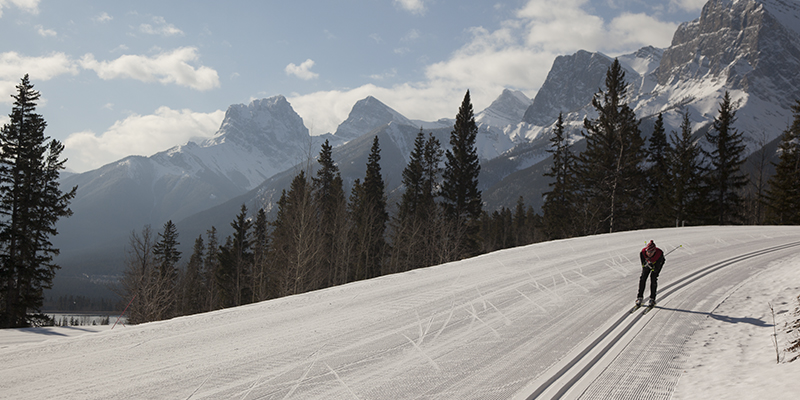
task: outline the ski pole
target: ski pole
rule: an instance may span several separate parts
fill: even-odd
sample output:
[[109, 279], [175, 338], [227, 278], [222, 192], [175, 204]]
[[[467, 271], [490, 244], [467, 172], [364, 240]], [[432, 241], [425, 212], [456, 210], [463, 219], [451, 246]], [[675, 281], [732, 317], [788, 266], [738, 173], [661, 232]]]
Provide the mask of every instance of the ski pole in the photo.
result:
[[683, 246], [681, 245], [680, 245], [676, 247], [671, 250], [665, 254], [665, 256], [671, 253], [681, 247]]

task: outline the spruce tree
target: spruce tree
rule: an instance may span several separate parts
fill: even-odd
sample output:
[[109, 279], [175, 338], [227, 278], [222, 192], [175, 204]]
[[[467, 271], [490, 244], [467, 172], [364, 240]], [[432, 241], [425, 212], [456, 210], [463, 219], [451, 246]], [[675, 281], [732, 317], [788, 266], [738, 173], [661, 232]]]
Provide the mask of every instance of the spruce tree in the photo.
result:
[[320, 245], [320, 258], [319, 265], [322, 280], [321, 287], [327, 287], [345, 282], [343, 275], [344, 266], [347, 261], [344, 256], [345, 252], [343, 248], [347, 243], [341, 239], [346, 236], [347, 224], [347, 207], [342, 178], [338, 167], [332, 159], [332, 147], [327, 139], [322, 146], [318, 160], [320, 168], [313, 180], [313, 199], [319, 215]]
[[800, 224], [800, 100], [792, 107], [794, 118], [792, 124], [782, 134], [778, 149], [779, 161], [775, 166], [775, 173], [768, 181], [769, 186], [766, 197], [769, 210], [769, 222], [774, 224], [789, 225]]
[[250, 285], [253, 297], [251, 301], [254, 302], [266, 300], [272, 297], [275, 290], [270, 274], [269, 249], [269, 234], [268, 229], [269, 223], [264, 209], [263, 208], [258, 211], [252, 232], [252, 242], [253, 264], [251, 277], [252, 281]]
[[644, 221], [646, 226], [654, 228], [671, 226], [673, 222], [669, 208], [672, 188], [669, 158], [670, 148], [664, 126], [663, 115], [659, 112], [654, 125], [654, 129], [649, 141], [647, 161], [649, 165], [645, 171], [648, 191], [647, 195]]
[[319, 222], [312, 200], [312, 186], [303, 170], [292, 181], [288, 192], [284, 190], [277, 204], [278, 208], [276, 218], [273, 222], [272, 243], [271, 250], [272, 254], [272, 262], [276, 265], [275, 276], [278, 280], [278, 296], [297, 294], [320, 288], [322, 279], [318, 266], [320, 257]]
[[247, 208], [243, 203], [239, 213], [231, 224], [233, 231], [232, 237], [228, 237], [225, 245], [220, 248], [219, 260], [220, 264], [217, 278], [220, 284], [223, 307], [233, 307], [249, 303], [252, 299], [251, 278], [252, 255], [250, 235], [251, 220], [247, 218]]
[[205, 294], [205, 311], [217, 310], [223, 307], [221, 296], [221, 283], [217, 277], [221, 275], [219, 257], [220, 247], [216, 229], [213, 225], [206, 233], [206, 253], [204, 258], [203, 277], [207, 291]]
[[645, 157], [644, 144], [639, 128], [639, 123], [633, 111], [626, 103], [628, 86], [625, 81], [625, 73], [616, 58], [607, 71], [605, 82], [606, 90], [595, 95], [591, 104], [599, 115], [595, 120], [584, 119], [586, 148], [577, 158], [576, 168], [582, 199], [581, 211], [585, 234], [604, 232], [613, 232], [637, 228], [641, 226], [643, 190], [643, 180], [642, 165]]
[[351, 218], [353, 222], [354, 253], [355, 259], [354, 264], [355, 272], [353, 279], [359, 280], [372, 278], [381, 275], [386, 248], [385, 232], [388, 219], [388, 214], [386, 210], [386, 197], [384, 191], [384, 182], [381, 174], [379, 138], [376, 134], [368, 159], [366, 173], [363, 183], [354, 185], [351, 197]]
[[467, 90], [457, 115], [455, 123], [450, 135], [450, 148], [445, 153], [445, 165], [441, 190], [442, 204], [444, 208], [446, 218], [453, 222], [452, 237], [452, 245], [455, 249], [457, 258], [474, 255], [479, 250], [477, 241], [478, 223], [482, 210], [481, 192], [478, 188], [478, 178], [480, 171], [480, 165], [476, 145], [476, 139], [478, 131], [470, 98], [470, 94]]
[[43, 303], [43, 290], [51, 288], [55, 272], [60, 267], [52, 262], [59, 250], [53, 247], [50, 238], [58, 233], [55, 226], [59, 219], [70, 215], [69, 202], [75, 195], [77, 186], [65, 193], [61, 192], [58, 180], [60, 171], [64, 169], [65, 160], [60, 159], [64, 146], [58, 141], [45, 136], [46, 121], [35, 111], [40, 95], [34, 88], [26, 74], [18, 86], [8, 124], [4, 124], [0, 132], [0, 221], [0, 328], [29, 326], [31, 321], [40, 319], [39, 311]]
[[680, 133], [673, 131], [671, 137], [671, 145], [669, 153], [669, 160], [670, 180], [673, 184], [669, 199], [669, 216], [676, 226], [681, 226], [688, 222], [698, 224], [704, 203], [701, 159], [702, 151], [698, 145], [693, 141], [691, 123], [688, 110], [683, 113]]
[[182, 291], [180, 310], [178, 315], [189, 315], [204, 312], [204, 296], [206, 292], [205, 284], [203, 280], [203, 266], [205, 251], [205, 246], [202, 234], [195, 239], [192, 253], [186, 266], [181, 285]]
[[177, 229], [171, 220], [164, 224], [163, 232], [158, 233], [159, 239], [153, 247], [153, 254], [156, 265], [154, 271], [156, 275], [153, 280], [157, 283], [157, 311], [155, 317], [158, 321], [174, 317], [176, 313], [177, 300], [178, 296], [177, 290], [178, 270], [177, 265], [181, 257], [181, 252], [177, 250], [177, 246], [181, 243], [177, 242], [178, 234]]
[[723, 225], [741, 223], [740, 209], [743, 201], [740, 191], [747, 183], [747, 178], [741, 170], [741, 167], [745, 161], [745, 148], [742, 135], [733, 126], [736, 120], [734, 107], [731, 101], [729, 92], [727, 90], [719, 107], [718, 114], [706, 136], [707, 141], [712, 145], [712, 150], [706, 154], [709, 160], [709, 170], [706, 176], [710, 199], [710, 223]]
[[562, 112], [560, 113], [550, 140], [552, 146], [547, 151], [552, 154], [553, 162], [552, 168], [543, 174], [554, 179], [549, 185], [551, 190], [542, 194], [545, 199], [542, 209], [545, 229], [548, 238], [557, 239], [571, 237], [574, 233], [574, 214], [575, 210], [573, 153], [571, 153], [569, 141], [565, 134]]

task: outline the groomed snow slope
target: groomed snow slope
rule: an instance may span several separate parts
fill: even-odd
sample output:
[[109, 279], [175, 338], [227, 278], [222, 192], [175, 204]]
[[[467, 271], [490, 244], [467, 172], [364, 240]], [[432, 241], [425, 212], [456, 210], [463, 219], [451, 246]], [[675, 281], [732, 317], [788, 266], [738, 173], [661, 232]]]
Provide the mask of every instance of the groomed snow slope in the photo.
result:
[[[769, 281], [776, 296], [793, 298], [788, 289], [799, 286], [800, 227], [696, 227], [626, 232], [542, 243], [497, 252], [467, 260], [227, 310], [70, 337], [49, 329], [0, 331], [0, 398], [15, 399], [209, 398], [264, 399], [494, 399], [541, 397], [558, 398], [708, 398], [702, 391], [714, 389], [743, 398], [759, 396], [771, 388], [798, 394], [800, 387], [795, 378], [781, 381], [781, 376], [797, 376], [799, 363], [775, 365], [771, 321], [742, 291], [751, 288], [755, 297], [771, 300]], [[755, 359], [742, 361], [742, 351], [735, 351], [719, 374], [752, 364], [768, 369], [773, 381], [737, 386], [732, 394], [710, 385], [718, 368], [702, 368], [720, 352], [703, 352], [712, 330], [736, 336], [735, 327], [745, 326], [749, 334], [758, 333], [766, 347], [749, 353]], [[650, 238], [665, 251], [682, 246], [669, 255], [661, 276], [660, 305], [649, 314], [626, 315], [635, 295], [639, 271], [638, 252]], [[717, 381], [731, 383], [724, 375]], [[740, 343], [727, 337], [725, 343]]]

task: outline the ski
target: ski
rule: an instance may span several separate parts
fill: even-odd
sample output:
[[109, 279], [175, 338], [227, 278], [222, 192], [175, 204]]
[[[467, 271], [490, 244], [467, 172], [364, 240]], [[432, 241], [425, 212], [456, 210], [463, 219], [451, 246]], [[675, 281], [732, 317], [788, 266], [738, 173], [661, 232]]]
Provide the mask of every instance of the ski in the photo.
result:
[[642, 307], [641, 305], [634, 305], [632, 309], [628, 312], [628, 314], [632, 314], [638, 310], [638, 309]]
[[649, 312], [655, 308], [655, 305], [653, 305], [645, 307], [645, 309], [642, 314], [643, 315], [647, 314]]

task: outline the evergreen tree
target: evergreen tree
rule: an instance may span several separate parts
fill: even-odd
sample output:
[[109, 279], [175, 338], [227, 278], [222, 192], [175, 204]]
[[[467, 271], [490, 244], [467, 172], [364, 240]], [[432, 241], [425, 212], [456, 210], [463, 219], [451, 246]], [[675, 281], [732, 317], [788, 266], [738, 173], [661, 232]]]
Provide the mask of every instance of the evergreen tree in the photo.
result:
[[346, 242], [341, 238], [346, 237], [347, 225], [347, 207], [341, 174], [332, 157], [332, 147], [327, 140], [322, 146], [318, 161], [320, 167], [315, 178], [313, 178], [313, 199], [319, 214], [320, 244], [321, 245], [319, 266], [322, 280], [321, 287], [327, 287], [345, 282], [344, 271], [346, 262], [345, 251]]
[[672, 216], [669, 210], [671, 195], [672, 183], [670, 179], [671, 173], [669, 159], [670, 148], [664, 126], [663, 115], [659, 112], [654, 125], [654, 129], [649, 141], [648, 156], [647, 160], [649, 165], [645, 171], [648, 189], [644, 222], [649, 227], [667, 227], [673, 225]]
[[181, 252], [177, 250], [177, 246], [181, 243], [177, 242], [178, 234], [177, 229], [171, 220], [165, 223], [163, 232], [158, 233], [159, 241], [154, 245], [153, 250], [154, 260], [156, 264], [154, 281], [157, 282], [157, 311], [155, 316], [156, 320], [162, 320], [174, 317], [176, 313], [176, 307], [177, 293], [176, 289], [178, 277], [178, 270], [177, 265], [181, 257]]
[[220, 268], [219, 255], [220, 247], [217, 235], [217, 230], [213, 225], [206, 233], [206, 254], [204, 258], [204, 263], [203, 274], [205, 285], [207, 291], [205, 295], [205, 311], [209, 311], [219, 309], [223, 307], [221, 296], [221, 283], [217, 278], [223, 274]]
[[681, 226], [687, 221], [695, 224], [699, 223], [700, 215], [704, 201], [702, 181], [701, 150], [693, 140], [691, 124], [688, 110], [683, 115], [680, 133], [673, 131], [671, 138], [672, 145], [669, 152], [669, 168], [671, 176], [672, 188], [669, 200], [669, 215], [676, 225]]
[[276, 267], [275, 275], [278, 280], [278, 297], [301, 293], [320, 288], [322, 279], [318, 266], [318, 262], [321, 250], [319, 238], [319, 221], [311, 198], [312, 192], [311, 184], [307, 178], [303, 170], [292, 181], [288, 193], [284, 190], [277, 204], [278, 208], [276, 219], [272, 222], [274, 226], [271, 249]]
[[595, 95], [591, 103], [599, 115], [595, 120], [584, 119], [586, 149], [577, 158], [577, 172], [582, 198], [582, 209], [584, 229], [586, 234], [602, 232], [613, 232], [637, 228], [641, 226], [643, 176], [642, 165], [645, 157], [644, 144], [639, 128], [639, 123], [633, 111], [626, 103], [627, 93], [624, 72], [616, 58], [607, 72], [605, 82], [606, 90]]
[[769, 222], [774, 224], [789, 225], [800, 224], [800, 101], [791, 107], [794, 113], [793, 122], [782, 135], [778, 149], [779, 161], [775, 166], [775, 173], [768, 181], [769, 186], [766, 197], [769, 208]]
[[274, 297], [275, 289], [273, 280], [270, 275], [269, 248], [269, 235], [268, 228], [269, 224], [264, 208], [258, 210], [255, 223], [253, 225], [252, 243], [253, 257], [252, 280], [250, 285], [253, 297], [250, 302], [256, 302], [265, 300]]
[[60, 189], [58, 178], [66, 160], [59, 159], [65, 146], [58, 141], [45, 136], [46, 123], [42, 116], [34, 111], [40, 96], [25, 74], [18, 86], [8, 124], [4, 124], [0, 132], [0, 224], [0, 328], [29, 326], [31, 321], [40, 319], [39, 311], [43, 303], [43, 289], [51, 288], [55, 272], [59, 267], [52, 261], [59, 252], [49, 239], [58, 233], [54, 224], [61, 218], [72, 214], [67, 205], [75, 195], [77, 187], [64, 194]]
[[404, 192], [398, 205], [398, 211], [393, 220], [393, 227], [391, 272], [398, 272], [432, 265], [435, 261], [433, 255], [437, 250], [435, 246], [435, 238], [438, 215], [435, 200], [435, 192], [438, 176], [441, 170], [440, 165], [442, 157], [442, 151], [438, 140], [431, 134], [426, 140], [421, 128], [410, 156], [410, 160], [402, 172]]
[[233, 307], [249, 303], [252, 298], [251, 278], [252, 254], [249, 234], [252, 221], [247, 218], [247, 207], [243, 204], [237, 217], [231, 224], [233, 235], [226, 240], [226, 244], [220, 248], [219, 260], [220, 266], [217, 279], [220, 283], [223, 307]]
[[545, 199], [542, 209], [546, 235], [551, 239], [557, 239], [571, 237], [574, 233], [574, 214], [575, 210], [574, 183], [574, 172], [573, 157], [568, 139], [565, 135], [562, 112], [560, 113], [550, 140], [551, 148], [547, 150], [553, 156], [553, 165], [550, 171], [546, 172], [544, 175], [555, 179], [549, 185], [551, 191], [543, 193]]
[[381, 275], [386, 248], [385, 233], [388, 216], [386, 209], [386, 198], [380, 164], [380, 150], [378, 137], [376, 134], [368, 159], [366, 173], [363, 183], [358, 182], [353, 188], [351, 199], [351, 218], [353, 222], [354, 252], [355, 259], [353, 263], [355, 269], [353, 279], [368, 279]]
[[478, 250], [477, 240], [478, 228], [477, 224], [482, 212], [481, 192], [478, 188], [478, 178], [480, 171], [480, 165], [476, 145], [476, 140], [478, 128], [475, 122], [469, 91], [467, 91], [457, 114], [455, 123], [450, 135], [450, 147], [445, 154], [445, 168], [443, 174], [443, 181], [441, 189], [442, 203], [447, 218], [455, 224], [452, 233], [452, 245], [456, 250], [457, 258], [474, 255]]
[[747, 178], [740, 169], [745, 160], [745, 149], [742, 134], [733, 127], [735, 120], [735, 110], [727, 90], [719, 107], [719, 112], [706, 136], [707, 141], [712, 145], [712, 151], [706, 154], [710, 162], [709, 171], [706, 178], [710, 197], [710, 223], [723, 225], [741, 222], [740, 209], [743, 201], [740, 191], [747, 183]]
[[206, 249], [202, 235], [196, 238], [193, 248], [193, 251], [187, 264], [186, 268], [182, 281], [182, 301], [178, 315], [190, 315], [200, 313], [204, 311], [205, 297], [206, 290], [203, 278], [203, 269], [204, 257]]

